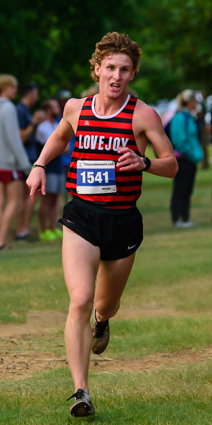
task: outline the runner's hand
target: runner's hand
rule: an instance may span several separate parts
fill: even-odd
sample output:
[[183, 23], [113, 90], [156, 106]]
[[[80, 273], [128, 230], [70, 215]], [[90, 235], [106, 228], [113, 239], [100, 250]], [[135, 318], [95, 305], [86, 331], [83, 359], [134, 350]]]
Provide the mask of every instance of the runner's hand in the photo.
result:
[[145, 165], [141, 156], [140, 158], [132, 149], [128, 148], [120, 148], [118, 151], [119, 154], [123, 154], [119, 157], [117, 165], [120, 171], [130, 171], [135, 170], [140, 171], [145, 168]]
[[46, 179], [45, 170], [37, 167], [32, 169], [26, 181], [26, 184], [29, 186], [30, 190], [30, 196], [33, 202], [36, 203], [36, 196], [42, 195], [46, 195]]

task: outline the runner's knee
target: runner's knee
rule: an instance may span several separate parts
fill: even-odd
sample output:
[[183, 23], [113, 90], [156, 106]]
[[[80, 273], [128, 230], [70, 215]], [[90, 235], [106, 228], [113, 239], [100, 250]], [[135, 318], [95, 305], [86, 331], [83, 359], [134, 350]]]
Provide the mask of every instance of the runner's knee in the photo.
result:
[[120, 301], [119, 301], [115, 304], [108, 304], [102, 300], [100, 301], [96, 301], [95, 306], [96, 309], [99, 314], [102, 318], [106, 320], [114, 316], [117, 312], [120, 306]]
[[78, 319], [85, 315], [90, 317], [93, 306], [93, 298], [84, 296], [83, 294], [78, 294], [76, 297], [76, 295], [71, 297], [70, 309], [69, 313], [70, 311], [71, 316], [76, 318]]

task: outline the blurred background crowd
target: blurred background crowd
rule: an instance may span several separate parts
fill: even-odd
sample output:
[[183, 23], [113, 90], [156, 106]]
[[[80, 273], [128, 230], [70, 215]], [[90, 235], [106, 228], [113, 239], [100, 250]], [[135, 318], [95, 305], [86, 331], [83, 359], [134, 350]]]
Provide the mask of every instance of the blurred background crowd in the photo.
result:
[[[21, 84], [18, 88], [18, 80], [11, 74], [0, 74], [0, 80], [0, 251], [12, 248], [7, 242], [9, 232], [14, 219], [16, 223], [14, 237], [15, 241], [20, 242], [52, 241], [62, 237], [62, 232], [57, 223], [63, 202], [68, 202], [69, 196], [65, 189], [65, 183], [75, 142], [75, 136], [73, 136], [63, 154], [51, 161], [46, 167], [46, 195], [40, 199], [39, 207], [36, 212], [38, 220], [38, 230], [33, 234], [31, 227], [31, 221], [36, 207], [32, 202], [26, 180], [32, 166], [36, 161], [44, 145], [51, 134], [57, 127], [62, 117], [63, 111], [66, 103], [72, 96], [70, 90], [59, 90], [54, 98], [50, 98], [41, 102], [39, 109], [35, 109], [39, 101], [39, 90], [35, 82]], [[81, 95], [86, 96], [98, 93], [98, 85], [93, 85]], [[14, 101], [18, 94], [19, 100], [15, 105]]]
[[[69, 4], [62, 0], [51, 3], [42, 1], [34, 3], [12, 1], [2, 3], [0, 14], [1, 31], [0, 110], [0, 249], [9, 249], [8, 236], [15, 219], [15, 230], [12, 236], [17, 242], [40, 240], [54, 240], [61, 237], [61, 232], [56, 223], [61, 204], [67, 201], [69, 195], [65, 191], [65, 181], [74, 145], [74, 137], [70, 142], [66, 152], [49, 164], [46, 170], [47, 180], [47, 195], [40, 200], [36, 213], [39, 226], [37, 232], [32, 231], [32, 220], [35, 210], [30, 198], [28, 188], [25, 182], [30, 169], [50, 134], [57, 126], [61, 118], [65, 104], [70, 97], [84, 97], [98, 93], [98, 85], [90, 85], [89, 60], [97, 42], [109, 31], [116, 31], [126, 33], [143, 47], [139, 74], [130, 85], [129, 92], [154, 107], [161, 117], [165, 129], [171, 120], [169, 134], [177, 156], [180, 172], [174, 181], [172, 194], [170, 194], [170, 212], [172, 224], [178, 227], [195, 225], [190, 219], [190, 204], [197, 166], [205, 169], [211, 166], [207, 148], [211, 143], [212, 98], [212, 64], [211, 60], [212, 12], [210, 1], [192, 0], [186, 3], [181, 0], [173, 4], [165, 0], [146, 2], [124, 0], [115, 8], [111, 0], [104, 2], [93, 0], [82, 5], [76, 0]], [[190, 145], [197, 146], [197, 139], [201, 149], [197, 157], [192, 159], [185, 146], [189, 139]], [[189, 167], [189, 175], [184, 174]]]
[[[53, 241], [58, 238], [62, 238], [62, 232], [57, 223], [63, 203], [68, 201], [69, 196], [65, 189], [65, 183], [75, 142], [75, 136], [73, 136], [64, 153], [50, 162], [46, 168], [46, 195], [40, 199], [37, 217], [39, 226], [36, 234], [32, 234], [31, 222], [35, 207], [29, 195], [29, 189], [25, 182], [32, 166], [36, 161], [49, 136], [58, 126], [66, 103], [72, 96], [70, 91], [65, 89], [57, 92], [56, 96], [45, 100], [40, 103], [40, 108], [36, 109], [39, 98], [39, 90], [35, 82], [21, 84], [19, 88], [17, 79], [11, 74], [0, 74], [0, 81], [0, 236], [0, 250], [9, 249], [8, 236], [12, 222], [15, 217], [16, 224], [14, 238], [16, 242]], [[190, 227], [194, 225], [190, 218], [190, 204], [198, 163], [203, 161], [211, 135], [210, 97], [205, 101], [202, 95], [192, 90], [185, 90], [170, 102], [161, 101], [156, 105], [152, 105], [157, 111], [161, 117], [164, 128], [173, 145], [180, 170], [174, 180], [173, 191], [170, 205], [172, 222], [175, 227]], [[98, 84], [94, 84], [82, 92], [81, 97], [98, 94]], [[132, 95], [137, 96], [136, 92], [129, 87], [128, 92]], [[19, 98], [18, 103], [14, 103], [18, 91]]]

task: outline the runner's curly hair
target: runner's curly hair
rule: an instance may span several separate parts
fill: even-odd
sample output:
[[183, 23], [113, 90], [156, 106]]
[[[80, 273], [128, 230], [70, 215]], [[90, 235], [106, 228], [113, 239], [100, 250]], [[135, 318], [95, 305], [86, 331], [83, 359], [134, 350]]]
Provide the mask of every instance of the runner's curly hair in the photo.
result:
[[91, 71], [91, 76], [94, 81], [97, 82], [99, 81], [99, 77], [95, 73], [95, 63], [101, 65], [101, 61], [103, 60], [105, 56], [108, 56], [112, 54], [123, 53], [129, 56], [133, 63], [133, 70], [135, 71], [135, 75], [137, 75], [139, 68], [139, 64], [141, 53], [141, 48], [138, 43], [131, 40], [128, 35], [122, 34], [115, 32], [111, 32], [113, 33], [108, 32], [101, 40], [100, 42], [96, 43], [96, 47], [95, 51], [92, 56], [93, 57], [89, 60]]

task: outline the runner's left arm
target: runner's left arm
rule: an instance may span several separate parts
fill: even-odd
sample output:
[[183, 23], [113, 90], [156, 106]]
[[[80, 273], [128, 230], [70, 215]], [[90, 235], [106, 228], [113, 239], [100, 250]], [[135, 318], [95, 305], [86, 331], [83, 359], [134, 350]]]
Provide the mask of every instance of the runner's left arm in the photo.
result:
[[[152, 108], [140, 102], [135, 111], [134, 124], [133, 129], [137, 146], [142, 156], [144, 157], [148, 139], [150, 140], [157, 155], [157, 158], [151, 158], [151, 166], [147, 172], [160, 176], [172, 178], [175, 176], [178, 170], [178, 166], [171, 143], [165, 133], [163, 127], [161, 120], [156, 111]], [[120, 157], [118, 166], [120, 171], [143, 170], [146, 166], [142, 157], [139, 157], [135, 152], [128, 148], [119, 148]]]

